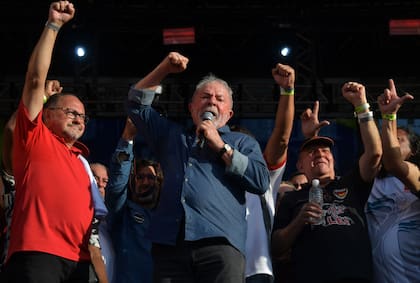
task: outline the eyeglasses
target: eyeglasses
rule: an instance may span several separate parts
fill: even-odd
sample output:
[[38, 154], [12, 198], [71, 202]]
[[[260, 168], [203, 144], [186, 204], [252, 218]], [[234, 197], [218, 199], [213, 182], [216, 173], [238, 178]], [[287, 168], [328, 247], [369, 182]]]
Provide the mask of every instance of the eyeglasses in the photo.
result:
[[86, 115], [78, 112], [74, 110], [68, 108], [58, 107], [50, 107], [47, 109], [56, 110], [60, 110], [64, 112], [68, 118], [72, 119], [73, 120], [77, 118], [78, 116], [82, 120], [84, 124], [87, 124], [89, 120], [89, 117]]
[[158, 177], [152, 174], [138, 174], [134, 177], [136, 177], [136, 180], [145, 180], [146, 178], [150, 181], [156, 181], [157, 178]]

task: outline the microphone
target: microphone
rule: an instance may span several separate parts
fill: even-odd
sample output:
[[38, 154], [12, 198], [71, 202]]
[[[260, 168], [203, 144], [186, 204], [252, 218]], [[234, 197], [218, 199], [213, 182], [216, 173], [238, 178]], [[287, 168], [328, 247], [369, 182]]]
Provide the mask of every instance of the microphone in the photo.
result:
[[[203, 113], [201, 117], [202, 121], [206, 121], [207, 120], [211, 121], [212, 120], [214, 116], [212, 112], [207, 111]], [[199, 138], [199, 148], [201, 149], [203, 148], [206, 141], [205, 137], [204, 137], [203, 133], [200, 133]]]

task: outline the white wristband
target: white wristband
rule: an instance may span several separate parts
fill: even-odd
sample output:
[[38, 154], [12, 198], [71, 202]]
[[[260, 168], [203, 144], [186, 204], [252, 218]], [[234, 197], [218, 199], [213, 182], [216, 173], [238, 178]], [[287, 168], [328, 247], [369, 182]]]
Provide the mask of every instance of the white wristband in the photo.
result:
[[358, 114], [357, 117], [360, 119], [364, 118], [373, 117], [373, 112], [371, 111], [367, 112], [366, 112]]
[[46, 27], [57, 32], [59, 31], [60, 27], [55, 24], [52, 23], [47, 21], [45, 25]]
[[374, 120], [373, 119], [373, 112], [371, 111], [367, 112], [365, 112], [357, 115], [358, 119], [359, 124], [360, 123], [364, 123], [370, 121]]

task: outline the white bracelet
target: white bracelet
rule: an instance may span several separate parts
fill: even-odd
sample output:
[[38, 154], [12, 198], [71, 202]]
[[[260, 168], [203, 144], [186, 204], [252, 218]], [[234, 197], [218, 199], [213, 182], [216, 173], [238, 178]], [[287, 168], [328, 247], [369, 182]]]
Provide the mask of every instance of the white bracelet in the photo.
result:
[[59, 31], [60, 27], [55, 24], [51, 23], [52, 22], [47, 21], [45, 25], [46, 27], [57, 32]]
[[373, 112], [371, 111], [367, 112], [365, 112], [357, 115], [358, 119], [358, 122], [360, 123], [369, 122], [367, 121], [372, 121], [373, 119]]
[[373, 117], [373, 111], [369, 111], [367, 112], [361, 113], [356, 116], [360, 119], [364, 118]]
[[158, 85], [155, 90], [155, 94], [159, 95], [162, 94], [162, 86], [160, 85]]
[[360, 123], [364, 123], [369, 121], [373, 121], [373, 117], [367, 117], [363, 118], [359, 118], [358, 121]]

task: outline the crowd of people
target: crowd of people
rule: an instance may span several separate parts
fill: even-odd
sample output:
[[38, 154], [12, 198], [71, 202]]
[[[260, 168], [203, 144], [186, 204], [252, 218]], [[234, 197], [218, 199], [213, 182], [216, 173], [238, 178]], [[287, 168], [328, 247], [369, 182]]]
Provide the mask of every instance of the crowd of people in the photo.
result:
[[[47, 79], [55, 43], [61, 27], [75, 16], [75, 7], [69, 1], [57, 1], [50, 5], [47, 22], [29, 60], [22, 96], [18, 107], [6, 125], [3, 138], [2, 163], [0, 274], [1, 282], [16, 283], [52, 282], [56, 283], [97, 282], [209, 282], [285, 283], [300, 282], [330, 283], [399, 282], [420, 282], [420, 137], [406, 128], [398, 128], [397, 115], [399, 108], [414, 97], [409, 94], [399, 96], [392, 79], [377, 101], [381, 117], [378, 127], [366, 95], [365, 85], [357, 82], [346, 82], [342, 88], [342, 95], [354, 108], [363, 151], [350, 172], [338, 176], [335, 169], [334, 148], [340, 146], [330, 137], [318, 135], [323, 127], [329, 126], [329, 121], [319, 121], [319, 105], [317, 101], [300, 116], [303, 135], [307, 138], [300, 147], [297, 164], [287, 164], [288, 149], [295, 117], [295, 71], [291, 66], [277, 63], [272, 70], [273, 80], [280, 88], [274, 126], [264, 150], [250, 131], [238, 125], [228, 125], [233, 115], [233, 91], [226, 81], [212, 74], [205, 76], [197, 84], [188, 105], [193, 126], [182, 125], [161, 114], [154, 104], [154, 99], [167, 75], [181, 73], [187, 69], [189, 58], [177, 52], [170, 52], [156, 67], [128, 89], [126, 121], [125, 126], [109, 164], [89, 163], [89, 149], [79, 141], [85, 130], [88, 119], [83, 102], [74, 94], [65, 93], [59, 82]], [[134, 142], [139, 135], [143, 138], [154, 158], [146, 160], [134, 152]], [[321, 204], [308, 200], [313, 179], [319, 180], [323, 200]], [[286, 166], [294, 168], [295, 173], [286, 180], [284, 174]]]

